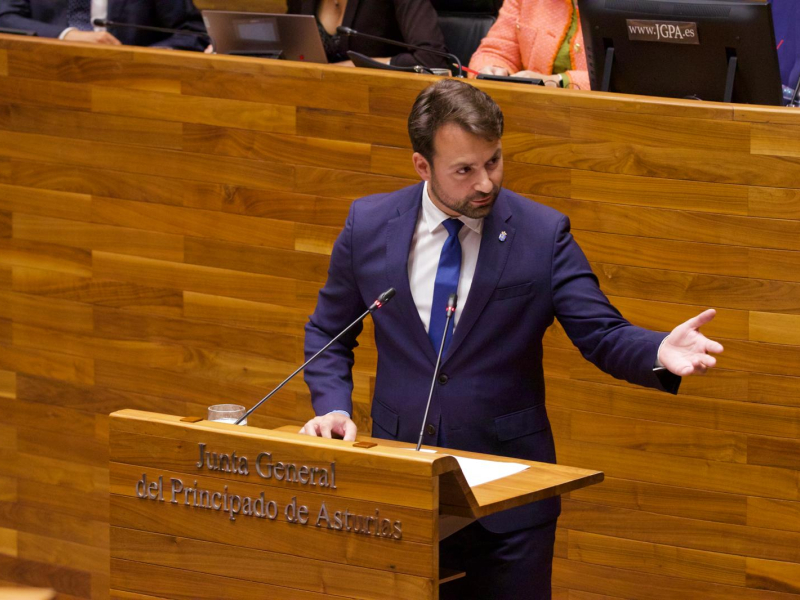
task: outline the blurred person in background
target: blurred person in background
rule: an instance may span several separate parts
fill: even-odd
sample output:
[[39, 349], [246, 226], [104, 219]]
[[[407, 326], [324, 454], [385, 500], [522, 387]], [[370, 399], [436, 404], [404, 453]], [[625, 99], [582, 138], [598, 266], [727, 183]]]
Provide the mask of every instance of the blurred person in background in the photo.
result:
[[781, 77], [784, 88], [784, 97], [788, 95], [790, 99], [800, 79], [800, 0], [773, 0], [772, 5], [773, 17], [778, 56], [780, 65]]
[[407, 50], [380, 42], [352, 36], [337, 35], [337, 26], [349, 27], [359, 32], [432, 49], [441, 52], [446, 52], [444, 37], [439, 27], [437, 14], [429, 0], [288, 0], [287, 5], [289, 14], [315, 15], [329, 63], [352, 66], [346, 53], [349, 49], [382, 62], [396, 66], [407, 67], [418, 65], [435, 68], [449, 68], [448, 59], [427, 53]]
[[154, 32], [125, 27], [109, 28], [94, 27], [94, 19], [107, 19], [114, 22], [187, 30], [204, 33], [205, 29], [200, 13], [190, 0], [0, 0], [0, 27], [31, 31], [42, 37], [110, 45], [134, 45], [202, 51], [208, 43], [208, 39], [195, 36]]
[[588, 90], [590, 86], [580, 20], [576, 0], [505, 0], [500, 10], [498, 19], [473, 55], [469, 67], [483, 74], [541, 79], [548, 85]]

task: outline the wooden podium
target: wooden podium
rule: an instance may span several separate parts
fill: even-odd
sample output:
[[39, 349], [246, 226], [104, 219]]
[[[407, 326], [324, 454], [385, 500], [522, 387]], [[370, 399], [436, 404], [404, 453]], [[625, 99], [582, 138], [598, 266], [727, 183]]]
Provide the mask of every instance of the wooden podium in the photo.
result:
[[[111, 599], [177, 599], [237, 600], [255, 598], [298, 600], [326, 598], [381, 599], [438, 599], [440, 585], [460, 574], [441, 574], [439, 568], [440, 515], [473, 519], [600, 482], [602, 472], [457, 451], [415, 452], [410, 444], [360, 437], [356, 443], [302, 436], [289, 431], [260, 429], [125, 409], [110, 415]], [[529, 465], [526, 471], [470, 489], [453, 455]]]

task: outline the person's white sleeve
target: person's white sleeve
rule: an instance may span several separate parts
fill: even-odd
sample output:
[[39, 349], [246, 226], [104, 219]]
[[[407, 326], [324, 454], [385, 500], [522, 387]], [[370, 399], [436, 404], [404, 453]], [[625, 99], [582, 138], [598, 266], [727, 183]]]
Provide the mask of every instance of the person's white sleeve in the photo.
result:
[[347, 416], [348, 419], [352, 417], [351, 416], [347, 411], [341, 410], [333, 410], [326, 414], [342, 414], [346, 416]]

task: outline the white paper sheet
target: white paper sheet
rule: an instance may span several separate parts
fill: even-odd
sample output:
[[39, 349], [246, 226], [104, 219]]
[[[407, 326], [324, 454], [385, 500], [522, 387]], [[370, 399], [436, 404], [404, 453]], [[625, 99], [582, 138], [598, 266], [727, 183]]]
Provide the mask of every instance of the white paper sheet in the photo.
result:
[[[515, 474], [528, 469], [528, 465], [517, 463], [493, 461], [454, 456], [458, 462], [464, 476], [470, 487], [474, 487], [483, 484]], [[426, 449], [420, 449], [421, 452], [432, 453], [436, 453], [436, 450]], [[409, 448], [408, 450], [415, 451]]]
[[474, 487], [483, 484], [515, 474], [528, 469], [527, 465], [516, 463], [492, 461], [455, 456], [470, 487]]

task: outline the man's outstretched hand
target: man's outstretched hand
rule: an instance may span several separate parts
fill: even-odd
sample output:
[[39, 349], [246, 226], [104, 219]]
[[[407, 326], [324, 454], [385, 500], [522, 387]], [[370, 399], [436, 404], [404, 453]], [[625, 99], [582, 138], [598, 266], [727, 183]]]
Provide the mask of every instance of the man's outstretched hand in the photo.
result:
[[342, 413], [329, 413], [312, 419], [305, 424], [299, 433], [318, 437], [331, 438], [335, 435], [342, 438], [347, 441], [355, 441], [357, 432], [357, 426], [352, 420]]
[[699, 331], [702, 326], [710, 322], [717, 312], [713, 309], [709, 309], [678, 326], [672, 331], [661, 345], [658, 355], [658, 359], [664, 367], [674, 374], [680, 376], [686, 376], [696, 374], [705, 374], [708, 369], [716, 366], [716, 359], [708, 353], [718, 354], [724, 351], [721, 344], [707, 338]]

